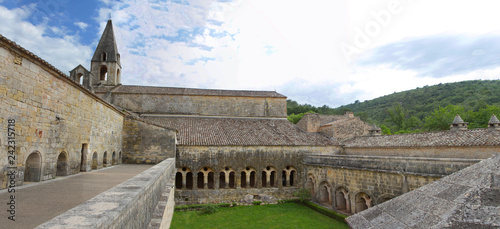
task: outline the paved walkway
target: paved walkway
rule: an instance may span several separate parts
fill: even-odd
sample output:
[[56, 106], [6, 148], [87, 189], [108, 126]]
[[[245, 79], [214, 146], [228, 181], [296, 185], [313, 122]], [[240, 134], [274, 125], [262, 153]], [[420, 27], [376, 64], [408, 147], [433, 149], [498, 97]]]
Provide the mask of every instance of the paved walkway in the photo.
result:
[[133, 165], [123, 164], [89, 172], [84, 172], [66, 177], [57, 178], [49, 181], [39, 182], [17, 187], [15, 190], [16, 208], [15, 223], [8, 219], [9, 213], [7, 212], [10, 194], [5, 190], [0, 190], [0, 228], [10, 228], [14, 229], [21, 228], [33, 228], [72, 208], [81, 204], [99, 194], [131, 178], [153, 166], [149, 165]]

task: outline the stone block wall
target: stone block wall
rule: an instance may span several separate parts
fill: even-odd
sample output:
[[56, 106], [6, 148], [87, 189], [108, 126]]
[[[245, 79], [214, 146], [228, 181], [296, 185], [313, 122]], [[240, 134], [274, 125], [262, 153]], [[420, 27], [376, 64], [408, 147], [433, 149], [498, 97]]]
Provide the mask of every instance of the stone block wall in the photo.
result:
[[333, 122], [331, 124], [322, 126], [319, 128], [318, 132], [323, 133], [340, 141], [354, 137], [359, 136], [364, 136], [369, 134], [370, 127], [367, 123], [363, 121], [358, 117], [351, 117], [353, 118], [344, 119]]
[[[198, 96], [176, 95], [161, 95], [139, 94], [117, 94], [113, 93], [109, 99], [110, 102], [119, 106], [138, 113], [171, 114], [208, 116], [225, 116], [248, 117], [286, 117], [286, 98], [243, 97], [229, 96]], [[105, 96], [103, 93], [99, 96]]]
[[156, 164], [168, 158], [175, 158], [176, 146], [176, 130], [168, 129], [142, 121], [132, 117], [127, 117], [124, 122], [123, 141], [123, 149], [124, 161], [128, 163], [137, 163]]
[[[257, 195], [262, 194], [270, 195], [276, 198], [291, 198], [293, 191], [302, 186], [304, 178], [302, 159], [307, 155], [338, 152], [338, 147], [332, 146], [178, 146], [176, 160], [177, 173], [182, 177], [183, 186], [176, 189], [176, 204], [193, 204], [213, 202], [232, 202], [241, 200], [247, 194]], [[221, 188], [221, 183], [225, 183], [225, 174], [234, 171], [233, 186], [228, 185]], [[255, 186], [251, 187], [241, 172], [250, 173], [255, 171], [254, 182]], [[212, 184], [204, 185], [205, 178], [211, 171], [213, 175]], [[265, 174], [275, 172], [273, 186], [270, 182], [271, 178]], [[295, 171], [291, 183], [290, 176], [283, 178], [283, 172], [290, 175], [292, 170]], [[202, 185], [198, 187], [198, 179], [200, 171], [202, 176]], [[287, 181], [283, 187], [283, 179]], [[246, 184], [242, 188], [242, 182]], [[181, 177], [178, 181], [180, 186]], [[265, 178], [265, 184], [262, 183]]]
[[[2, 151], [0, 158], [1, 188], [5, 188], [7, 184], [6, 172], [16, 170], [16, 185], [22, 185], [24, 181], [37, 181], [51, 179], [58, 175], [67, 175], [102, 167], [105, 161], [111, 165], [114, 156], [115, 163], [119, 163], [119, 156], [121, 152], [123, 123], [123, 114], [42, 60], [11, 42], [3, 38], [0, 41], [0, 127], [0, 144]], [[10, 157], [8, 144], [8, 140], [15, 141], [15, 158]], [[15, 138], [8, 139], [7, 132], [15, 132]], [[15, 120], [15, 126], [9, 126], [9, 120]], [[104, 161], [103, 155], [107, 156]]]
[[364, 209], [361, 205], [365, 204], [365, 207], [371, 207], [435, 181], [447, 175], [460, 170], [480, 161], [478, 160], [455, 159], [414, 158], [404, 157], [381, 157], [359, 156], [309, 156], [304, 158], [305, 170], [307, 176], [306, 187], [311, 190], [316, 201], [320, 202], [334, 209], [350, 213], [356, 213]]
[[157, 222], [153, 228], [167, 228], [170, 223], [174, 204], [173, 198], [162, 196], [166, 190], [173, 190], [173, 178], [175, 167], [175, 158], [165, 160], [140, 174], [115, 187], [64, 213], [41, 225], [37, 228], [147, 228], [153, 216], [158, 203], [161, 201], [166, 201], [165, 206], [171, 206], [164, 208], [163, 215], [168, 216], [163, 218], [161, 222]]

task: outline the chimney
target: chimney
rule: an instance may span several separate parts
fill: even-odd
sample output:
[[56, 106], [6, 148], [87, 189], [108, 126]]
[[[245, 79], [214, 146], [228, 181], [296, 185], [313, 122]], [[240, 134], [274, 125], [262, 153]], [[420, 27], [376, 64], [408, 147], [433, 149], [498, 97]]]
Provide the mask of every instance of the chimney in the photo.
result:
[[493, 114], [489, 121], [488, 126], [489, 129], [493, 129], [500, 130], [500, 122], [494, 114]]
[[468, 123], [464, 122], [458, 114], [457, 114], [453, 121], [450, 125], [450, 130], [454, 131], [461, 130], [467, 130], [467, 127]]
[[381, 128], [376, 126], [374, 123], [372, 127], [369, 131], [369, 135], [372, 136], [381, 136]]

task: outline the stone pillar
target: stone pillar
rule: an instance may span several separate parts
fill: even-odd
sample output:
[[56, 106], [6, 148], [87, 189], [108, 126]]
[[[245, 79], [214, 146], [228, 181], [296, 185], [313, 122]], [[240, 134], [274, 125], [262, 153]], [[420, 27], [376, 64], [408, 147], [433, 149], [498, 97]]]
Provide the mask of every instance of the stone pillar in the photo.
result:
[[241, 173], [235, 173], [235, 188], [237, 189], [241, 189], [241, 179], [245, 179], [247, 178], [242, 178], [241, 175]]
[[186, 181], [187, 177], [186, 179], [186, 173], [185, 172], [181, 172], [182, 176], [182, 189], [186, 189]]
[[198, 190], [198, 176], [197, 174], [199, 173], [193, 173], [193, 190]]
[[266, 171], [266, 187], [270, 187], [270, 181], [271, 173], [268, 171]]
[[229, 188], [229, 172], [226, 171], [224, 174], [225, 174], [225, 183], [224, 188], [227, 189]]
[[246, 172], [246, 188], [249, 188], [250, 186], [250, 176], [251, 172]]
[[346, 195], [344, 192], [344, 196], [346, 200], [346, 211], [349, 212], [353, 213], [355, 212], [351, 210], [351, 202], [350, 197], [348, 193]]
[[204, 180], [204, 189], [208, 189], [208, 173], [203, 172]]

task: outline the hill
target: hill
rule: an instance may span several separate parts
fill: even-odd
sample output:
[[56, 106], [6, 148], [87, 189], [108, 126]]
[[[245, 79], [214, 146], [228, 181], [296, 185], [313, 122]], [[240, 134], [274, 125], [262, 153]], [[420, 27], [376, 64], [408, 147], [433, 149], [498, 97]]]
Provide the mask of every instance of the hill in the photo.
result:
[[[447, 117], [453, 113], [460, 114], [464, 121], [476, 123], [472, 127], [484, 127], [486, 122], [473, 119], [489, 119], [489, 117], [482, 117], [493, 114], [499, 115], [496, 110], [500, 110], [500, 80], [475, 80], [461, 82], [440, 84], [391, 94], [374, 99], [361, 102], [357, 101], [351, 104], [346, 105], [333, 109], [327, 106], [319, 107], [314, 107], [307, 104], [303, 105], [299, 105], [290, 100], [288, 103], [288, 109], [289, 115], [293, 113], [297, 114], [309, 111], [325, 114], [342, 114], [346, 111], [351, 111], [364, 120], [368, 122], [387, 126], [396, 131], [409, 130], [417, 131], [428, 130], [439, 130], [429, 126], [426, 122], [430, 122], [429, 117], [447, 113]], [[452, 122], [453, 118], [447, 122]]]

